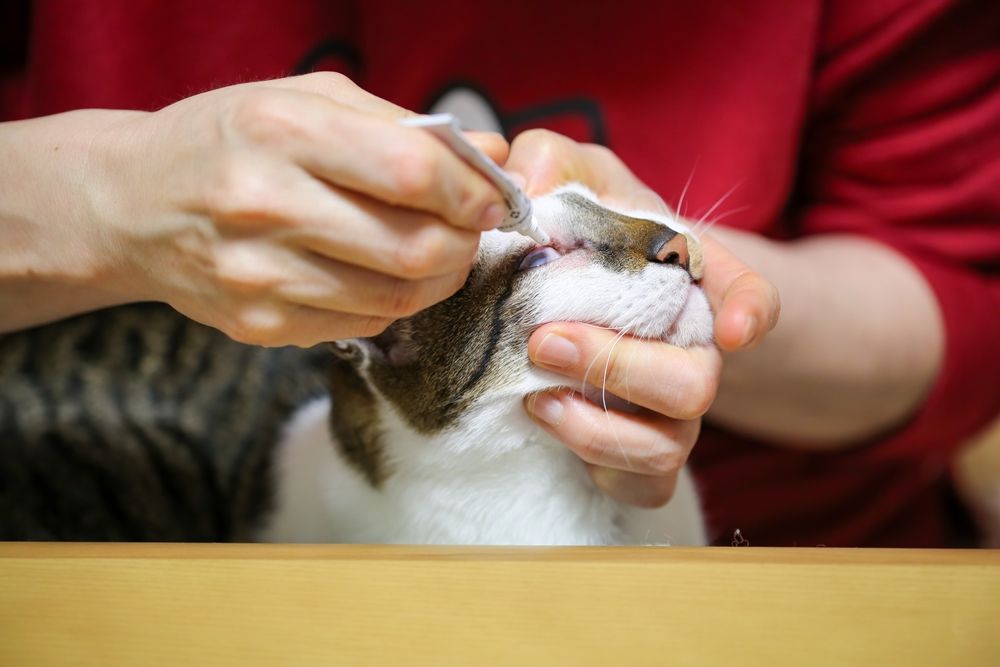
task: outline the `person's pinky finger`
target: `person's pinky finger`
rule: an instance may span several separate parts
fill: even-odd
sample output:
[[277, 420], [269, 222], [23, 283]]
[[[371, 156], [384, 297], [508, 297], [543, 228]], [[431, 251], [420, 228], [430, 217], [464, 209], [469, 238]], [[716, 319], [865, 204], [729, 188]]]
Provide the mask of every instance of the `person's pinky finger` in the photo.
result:
[[286, 303], [253, 303], [237, 308], [229, 325], [223, 327], [223, 331], [237, 342], [268, 347], [291, 345], [302, 347], [310, 347], [322, 343], [351, 338], [373, 336], [381, 333], [393, 320], [383, 317], [351, 314]]
[[670, 501], [676, 488], [678, 473], [660, 476], [646, 475], [587, 464], [588, 471], [596, 486], [606, 495], [628, 505], [644, 508], [658, 508]]
[[323, 343], [351, 338], [375, 336], [383, 331], [393, 322], [392, 318], [336, 312], [305, 306], [298, 306], [289, 319], [289, 329], [287, 339], [291, 344], [303, 347], [309, 347]]

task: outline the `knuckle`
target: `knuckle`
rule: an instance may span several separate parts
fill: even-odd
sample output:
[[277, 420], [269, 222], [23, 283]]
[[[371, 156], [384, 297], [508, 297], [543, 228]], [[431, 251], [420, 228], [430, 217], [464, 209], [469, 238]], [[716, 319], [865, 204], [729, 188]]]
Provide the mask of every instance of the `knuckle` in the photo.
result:
[[651, 447], [643, 458], [643, 462], [646, 474], [661, 477], [678, 472], [683, 466], [686, 460], [685, 454], [676, 447], [672, 442], [657, 442]]
[[355, 91], [358, 87], [351, 78], [342, 73], [333, 71], [319, 71], [303, 75], [303, 78], [316, 83], [319, 88], [328, 90], [335, 93], [342, 92]]
[[247, 344], [269, 347], [285, 344], [285, 318], [275, 310], [269, 309], [264, 310], [253, 306], [240, 309], [235, 315], [232, 326], [227, 333], [236, 341]]
[[429, 151], [420, 150], [421, 143], [399, 149], [392, 155], [389, 168], [389, 175], [391, 186], [399, 198], [401, 203], [422, 203], [432, 193], [437, 177], [438, 159]]
[[401, 275], [410, 278], [423, 278], [433, 275], [442, 264], [448, 260], [447, 254], [449, 246], [444, 234], [433, 228], [415, 237], [404, 239], [396, 247], [393, 259]]
[[444, 290], [445, 292], [445, 296], [449, 296], [453, 295], [461, 289], [468, 282], [469, 271], [467, 270], [453, 272], [448, 276]]
[[501, 201], [495, 189], [483, 182], [462, 189], [458, 210], [458, 218], [462, 221], [474, 222], [486, 209], [490, 205]]
[[267, 144], [283, 142], [302, 133], [303, 127], [297, 117], [293, 103], [289, 104], [288, 97], [285, 92], [269, 89], [249, 91], [234, 107], [231, 117], [231, 124], [242, 136], [258, 142]]
[[534, 150], [541, 150], [547, 152], [551, 152], [563, 150], [567, 147], [569, 140], [559, 134], [547, 129], [535, 128], [526, 131], [518, 135], [514, 142], [520, 145], [527, 144]]
[[703, 416], [709, 409], [714, 401], [717, 392], [718, 384], [718, 380], [713, 376], [706, 374], [699, 374], [691, 384], [691, 388], [687, 397], [687, 413], [686, 418], [692, 419]]
[[272, 217], [277, 208], [273, 186], [259, 170], [234, 158], [224, 160], [215, 177], [208, 183], [205, 195], [205, 205], [211, 216], [222, 219], [253, 217]]
[[603, 387], [615, 393], [619, 393], [627, 390], [629, 365], [626, 360], [622, 360], [613, 353], [614, 352], [600, 353], [600, 357], [592, 365], [588, 382], [598, 387]]
[[579, 440], [574, 448], [578, 456], [586, 462], [594, 464], [599, 464], [606, 458], [605, 453], [607, 445], [604, 434], [592, 429], [589, 429]]
[[418, 285], [414, 282], [403, 279], [394, 279], [385, 294], [382, 309], [384, 314], [393, 318], [406, 317], [412, 315], [420, 310], [422, 305], [420, 297]]
[[664, 407], [661, 412], [676, 419], [691, 420], [702, 417], [709, 409], [714, 401], [718, 387], [718, 374], [709, 373], [694, 361], [675, 370], [676, 375], [660, 389], [660, 402]]
[[637, 505], [644, 508], [651, 509], [655, 509], [666, 505], [671, 499], [674, 493], [675, 485], [673, 478], [647, 479], [648, 487], [645, 494], [637, 500]]
[[244, 295], [250, 295], [265, 292], [274, 286], [275, 282], [274, 278], [259, 268], [260, 264], [254, 256], [240, 251], [226, 250], [219, 253], [216, 263], [216, 282], [223, 291], [233, 294]]
[[367, 337], [375, 336], [382, 333], [394, 320], [382, 317], [372, 316], [363, 319], [358, 328], [356, 336]]
[[610, 163], [616, 166], [623, 166], [624, 164], [615, 152], [606, 146], [599, 144], [588, 143], [582, 145], [582, 149], [598, 161]]

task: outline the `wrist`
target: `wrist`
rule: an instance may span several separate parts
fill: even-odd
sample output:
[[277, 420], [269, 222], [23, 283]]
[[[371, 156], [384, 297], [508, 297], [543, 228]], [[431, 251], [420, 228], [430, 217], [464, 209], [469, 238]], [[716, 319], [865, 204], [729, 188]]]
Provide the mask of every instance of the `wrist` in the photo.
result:
[[0, 164], [0, 301], [6, 311], [0, 321], [0, 328], [10, 330], [81, 312], [141, 299], [136, 282], [123, 271], [127, 249], [120, 245], [107, 224], [107, 214], [102, 203], [111, 188], [101, 170], [92, 167], [95, 143], [105, 127], [131, 112], [87, 110], [28, 120], [0, 124], [0, 152], [5, 158]]

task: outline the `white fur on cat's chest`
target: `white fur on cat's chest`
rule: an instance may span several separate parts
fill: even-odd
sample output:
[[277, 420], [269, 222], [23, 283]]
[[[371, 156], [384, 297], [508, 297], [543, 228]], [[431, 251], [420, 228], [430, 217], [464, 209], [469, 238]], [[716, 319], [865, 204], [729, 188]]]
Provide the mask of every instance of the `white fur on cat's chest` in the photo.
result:
[[[694, 486], [687, 472], [682, 470], [673, 500], [662, 509], [648, 510], [621, 505], [600, 493], [589, 478], [582, 462], [524, 416], [512, 415], [505, 409], [479, 414], [484, 440], [473, 444], [449, 442], [447, 436], [431, 440], [410, 432], [410, 437], [393, 439], [393, 467], [405, 467], [406, 472], [377, 491], [341, 457], [328, 429], [329, 399], [323, 398], [303, 407], [292, 421], [278, 450], [275, 512], [259, 537], [265, 541], [295, 542], [483, 544], [541, 545], [634, 544], [702, 545], [706, 541]], [[404, 425], [396, 418], [392, 430]]]

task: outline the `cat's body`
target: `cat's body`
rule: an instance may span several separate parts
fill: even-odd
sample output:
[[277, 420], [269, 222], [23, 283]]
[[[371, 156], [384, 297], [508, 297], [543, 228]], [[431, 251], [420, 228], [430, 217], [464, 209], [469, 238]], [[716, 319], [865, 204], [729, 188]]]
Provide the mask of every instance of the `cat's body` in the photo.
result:
[[[702, 544], [701, 520], [691, 480], [683, 473], [673, 501], [659, 511], [623, 507], [596, 490], [581, 461], [526, 417], [521, 402], [525, 393], [567, 384], [566, 378], [536, 369], [526, 360], [526, 339], [534, 327], [545, 321], [578, 320], [685, 345], [711, 342], [711, 313], [691, 275], [700, 261], [693, 246], [690, 271], [656, 254], [675, 233], [651, 220], [626, 217], [598, 206], [586, 191], [572, 188], [536, 202], [536, 212], [554, 239], [554, 250], [537, 250], [523, 237], [496, 232], [485, 235], [476, 266], [465, 287], [451, 299], [398, 323], [376, 339], [342, 343], [332, 365], [331, 396], [305, 406], [284, 429], [293, 408], [320, 394], [328, 352], [247, 348], [156, 305], [102, 312], [0, 340], [0, 538], [13, 539], [245, 540], [556, 544], [655, 543]], [[520, 265], [548, 252], [551, 265], [524, 269]]]

